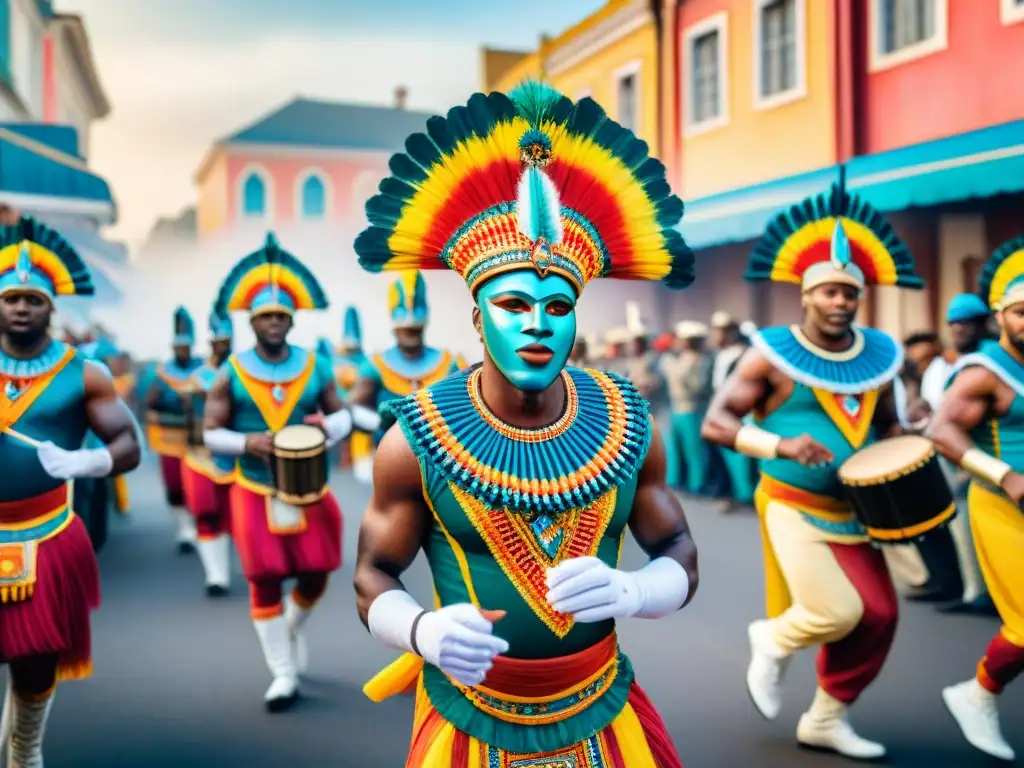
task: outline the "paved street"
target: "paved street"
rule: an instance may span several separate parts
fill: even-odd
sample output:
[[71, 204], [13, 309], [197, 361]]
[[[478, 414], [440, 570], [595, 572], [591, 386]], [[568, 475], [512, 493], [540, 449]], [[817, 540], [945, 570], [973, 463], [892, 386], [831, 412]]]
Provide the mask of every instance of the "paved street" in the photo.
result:
[[[346, 515], [345, 565], [309, 626], [312, 679], [304, 686], [305, 699], [290, 713], [271, 716], [262, 710], [262, 695], [269, 681], [248, 616], [244, 584], [238, 579], [233, 597], [216, 602], [203, 598], [199, 562], [174, 554], [170, 521], [161, 505], [157, 474], [151, 461], [132, 477], [133, 513], [116, 523], [101, 559], [105, 603], [94, 619], [95, 675], [89, 682], [64, 684], [59, 690], [47, 741], [46, 768], [202, 768], [226, 766], [309, 768], [342, 767], [401, 768], [409, 735], [412, 702], [407, 699], [375, 705], [361, 695], [362, 683], [393, 656], [374, 642], [356, 618], [351, 580], [357, 529], [368, 492], [343, 475], [334, 482]], [[842, 766], [842, 760], [799, 750], [792, 739], [798, 717], [813, 692], [813, 655], [807, 652], [795, 661], [787, 682], [785, 707], [777, 723], [765, 723], [753, 712], [743, 685], [748, 653], [745, 626], [761, 609], [760, 547], [754, 517], [744, 514], [722, 517], [696, 504], [688, 509], [701, 555], [702, 582], [698, 598], [686, 611], [661, 622], [634, 621], [621, 628], [622, 643], [633, 659], [638, 678], [662, 711], [687, 768]], [[891, 766], [985, 766], [993, 764], [966, 745], [941, 704], [940, 686], [969, 676], [997, 624], [990, 620], [940, 616], [926, 606], [906, 605], [895, 648], [882, 677], [855, 710], [854, 723], [862, 733], [889, 745]], [[1024, 682], [1003, 698], [1004, 730], [1024, 753]], [[425, 603], [430, 589], [423, 563], [418, 563], [405, 582]], [[636, 548], [627, 548], [626, 566], [641, 562]]]

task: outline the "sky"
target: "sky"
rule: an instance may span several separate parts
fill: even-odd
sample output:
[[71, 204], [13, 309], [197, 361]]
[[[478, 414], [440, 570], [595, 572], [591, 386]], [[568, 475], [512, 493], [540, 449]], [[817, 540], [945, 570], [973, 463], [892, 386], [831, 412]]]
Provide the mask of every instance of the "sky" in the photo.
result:
[[56, 0], [56, 10], [83, 15], [99, 73], [112, 106], [112, 114], [91, 128], [89, 164], [112, 184], [119, 211], [119, 222], [106, 233], [136, 246], [159, 216], [173, 216], [194, 202], [193, 175], [212, 142], [298, 96], [390, 104], [397, 84], [409, 88], [408, 108], [444, 110], [468, 97], [479, 85], [479, 46], [484, 45], [525, 50], [535, 47], [541, 33], [556, 34], [604, 4], [602, 0], [518, 0], [513, 4], [489, 0]]

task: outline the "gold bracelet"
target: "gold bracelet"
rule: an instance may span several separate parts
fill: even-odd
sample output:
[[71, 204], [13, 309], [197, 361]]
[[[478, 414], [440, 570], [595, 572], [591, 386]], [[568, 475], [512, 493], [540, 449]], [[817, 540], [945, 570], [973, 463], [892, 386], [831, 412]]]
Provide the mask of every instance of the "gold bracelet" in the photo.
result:
[[767, 431], [752, 425], [744, 425], [737, 433], [734, 443], [734, 449], [738, 452], [751, 457], [763, 459], [775, 459], [778, 455], [778, 446], [782, 439], [779, 435]]
[[977, 448], [971, 448], [963, 454], [960, 464], [963, 469], [978, 478], [987, 482], [996, 487], [1000, 486], [1003, 480], [1012, 470], [1009, 464]]

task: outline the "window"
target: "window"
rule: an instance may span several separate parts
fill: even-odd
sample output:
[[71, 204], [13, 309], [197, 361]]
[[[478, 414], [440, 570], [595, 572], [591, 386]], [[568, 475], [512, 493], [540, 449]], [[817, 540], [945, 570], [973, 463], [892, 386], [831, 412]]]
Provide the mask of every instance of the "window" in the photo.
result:
[[326, 199], [327, 193], [325, 181], [318, 174], [310, 174], [301, 184], [301, 213], [304, 218], [315, 219], [322, 219], [326, 214], [327, 204]]
[[264, 180], [259, 173], [254, 171], [249, 173], [243, 184], [242, 196], [243, 200], [243, 215], [247, 217], [261, 218], [265, 217], [267, 208], [266, 199], [266, 186]]
[[614, 74], [616, 90], [616, 109], [617, 121], [624, 127], [639, 134], [640, 114], [640, 93], [639, 88], [640, 62], [634, 62], [623, 67]]
[[1024, 0], [1000, 0], [1001, 5], [1000, 9], [1001, 13], [1001, 20], [1002, 24], [1007, 25], [1019, 22], [1024, 21]]
[[875, 71], [898, 65], [944, 49], [947, 45], [948, 0], [871, 0], [871, 69]]
[[710, 17], [684, 31], [683, 75], [687, 134], [713, 129], [728, 122], [727, 106], [728, 97], [727, 88], [728, 57], [727, 52], [727, 16], [724, 11]]
[[753, 0], [755, 8], [754, 43], [756, 54], [754, 62], [755, 105], [761, 108], [770, 108], [806, 95], [805, 40], [805, 21], [804, 17], [806, 0]]
[[11, 15], [10, 0], [0, 0], [0, 77], [6, 83], [10, 84], [11, 80]]

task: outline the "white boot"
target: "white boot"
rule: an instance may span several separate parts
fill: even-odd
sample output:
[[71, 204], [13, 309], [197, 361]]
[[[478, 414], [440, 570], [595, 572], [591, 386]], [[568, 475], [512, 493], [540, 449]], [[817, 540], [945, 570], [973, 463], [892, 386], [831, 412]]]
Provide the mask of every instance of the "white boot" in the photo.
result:
[[751, 648], [751, 659], [747, 672], [747, 685], [749, 694], [753, 703], [761, 715], [770, 721], [777, 717], [781, 708], [781, 685], [792, 656], [779, 648], [772, 636], [770, 620], [762, 619], [749, 624], [748, 632]]
[[274, 712], [288, 709], [298, 697], [298, 680], [293, 656], [291, 639], [287, 621], [282, 615], [268, 620], [255, 620], [254, 625], [261, 644], [267, 665], [274, 679], [265, 694], [265, 704], [268, 711]]
[[227, 593], [230, 582], [230, 540], [226, 534], [220, 534], [212, 539], [204, 540], [200, 539], [197, 543], [197, 551], [205, 573], [206, 589], [208, 596], [221, 596]]
[[301, 675], [307, 672], [309, 662], [307, 645], [302, 626], [311, 614], [311, 609], [306, 609], [299, 606], [290, 594], [285, 600], [285, 617], [288, 625], [294, 659], [297, 672]]
[[192, 514], [187, 509], [175, 508], [172, 511], [177, 524], [177, 541], [179, 553], [187, 553], [193, 551], [198, 538], [195, 520]]
[[1013, 761], [1016, 757], [1014, 751], [1001, 734], [997, 705], [998, 696], [990, 692], [980, 685], [975, 678], [943, 689], [942, 697], [948, 709], [956, 721], [968, 742], [977, 749], [993, 757], [1007, 761]]
[[354, 459], [353, 464], [353, 475], [358, 482], [365, 484], [372, 484], [373, 472], [373, 455]]
[[818, 688], [811, 708], [800, 717], [797, 730], [797, 739], [800, 744], [813, 748], [830, 750], [849, 758], [868, 760], [878, 759], [885, 756], [886, 750], [883, 745], [867, 740], [857, 735], [848, 722], [846, 705], [831, 696], [822, 689]]
[[9, 700], [9, 705], [13, 707], [11, 715], [12, 731], [8, 745], [8, 768], [43, 768], [42, 747], [46, 724], [53, 699], [52, 694], [41, 700], [24, 700], [15, 693]]

